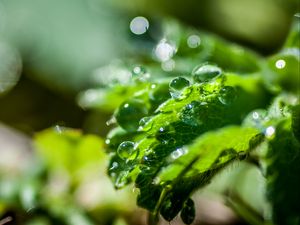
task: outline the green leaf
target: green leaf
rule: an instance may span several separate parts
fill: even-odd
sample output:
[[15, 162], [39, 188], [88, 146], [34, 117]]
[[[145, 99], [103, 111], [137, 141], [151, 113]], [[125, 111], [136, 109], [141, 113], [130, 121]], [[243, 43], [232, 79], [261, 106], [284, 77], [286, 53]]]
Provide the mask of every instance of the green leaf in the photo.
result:
[[71, 174], [73, 174], [93, 162], [96, 163], [101, 163], [105, 155], [104, 151], [100, 151], [103, 146], [103, 141], [98, 137], [94, 135], [83, 135], [79, 130], [63, 128], [59, 127], [49, 129], [45, 130], [36, 134], [34, 140], [35, 147], [38, 154], [43, 160], [49, 168], [54, 169], [64, 169]]
[[[208, 183], [215, 173], [234, 160], [243, 159], [261, 140], [260, 131], [255, 128], [244, 128], [236, 126], [225, 127], [219, 130], [215, 129], [231, 124], [239, 124], [246, 113], [262, 104], [260, 84], [260, 79], [255, 76], [240, 76], [232, 74], [222, 74], [206, 82], [193, 84], [187, 87], [188, 83], [180, 77], [170, 82], [170, 90], [173, 97], [166, 101], [157, 108], [148, 120], [134, 132], [134, 129], [130, 129], [126, 132], [118, 127], [108, 139], [114, 145], [121, 143], [118, 150], [114, 149], [108, 171], [115, 185], [118, 189], [133, 181], [140, 191], [137, 201], [139, 206], [146, 208], [156, 216], [159, 211], [166, 220], [171, 220], [177, 215], [192, 192]], [[123, 151], [120, 155], [122, 146], [131, 146], [127, 153], [128, 157], [124, 157]], [[150, 96], [143, 101], [149, 102]], [[184, 83], [183, 87], [180, 83]]]

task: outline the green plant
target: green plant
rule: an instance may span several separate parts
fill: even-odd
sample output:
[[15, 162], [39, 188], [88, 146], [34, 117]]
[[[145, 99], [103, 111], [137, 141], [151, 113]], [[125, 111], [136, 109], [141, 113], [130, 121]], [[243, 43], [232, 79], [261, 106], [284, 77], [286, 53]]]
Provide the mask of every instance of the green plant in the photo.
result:
[[[117, 65], [116, 69], [127, 71], [128, 77], [126, 84], [117, 84], [109, 88], [87, 91], [80, 96], [79, 101], [81, 105], [92, 108], [105, 107], [109, 110], [117, 108], [109, 124], [116, 122], [118, 126], [111, 130], [106, 141], [108, 151], [111, 156], [108, 173], [117, 190], [133, 182], [139, 190], [136, 204], [150, 211], [149, 224], [157, 224], [160, 213], [166, 221], [171, 221], [179, 212], [184, 223], [191, 224], [195, 216], [194, 204], [190, 197], [192, 193], [208, 184], [216, 174], [236, 161], [246, 160], [260, 166], [267, 180], [267, 197], [272, 206], [272, 216], [274, 224], [300, 225], [300, 210], [298, 202], [294, 200], [299, 198], [300, 182], [297, 177], [300, 171], [299, 112], [299, 21], [295, 21], [296, 25], [285, 44], [278, 54], [265, 58], [239, 46], [229, 43], [211, 35], [183, 28], [176, 23], [167, 23], [164, 28], [166, 34], [160, 43], [167, 45], [169, 51], [165, 58], [156, 53], [157, 60], [161, 63], [156, 63], [148, 56], [142, 55], [138, 57], [137, 65], [147, 61], [148, 67], [134, 66], [131, 74], [126, 63]], [[191, 45], [186, 41], [192, 34], [202, 42]], [[249, 214], [244, 218], [249, 221], [253, 221]], [[112, 71], [110, 78], [118, 76]], [[256, 223], [263, 224], [268, 221], [261, 220]]]

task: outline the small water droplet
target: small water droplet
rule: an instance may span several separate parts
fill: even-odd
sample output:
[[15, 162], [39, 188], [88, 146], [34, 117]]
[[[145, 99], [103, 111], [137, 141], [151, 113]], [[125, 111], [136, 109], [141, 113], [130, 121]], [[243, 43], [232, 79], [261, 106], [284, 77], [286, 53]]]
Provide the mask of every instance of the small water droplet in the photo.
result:
[[138, 76], [140, 76], [146, 73], [147, 72], [145, 68], [141, 66], [136, 66], [132, 69], [132, 73], [133, 77]]
[[115, 188], [118, 189], [119, 189], [125, 186], [128, 182], [128, 178], [129, 172], [127, 171], [123, 171], [119, 173], [115, 181]]
[[276, 131], [274, 127], [272, 126], [268, 126], [270, 127], [267, 127], [265, 131], [265, 135], [267, 138], [271, 138], [274, 137], [275, 131]]
[[269, 119], [267, 115], [268, 115], [267, 111], [263, 109], [258, 109], [250, 113], [249, 114], [244, 120], [243, 124], [247, 126], [252, 126], [257, 128], [262, 131], [266, 130], [265, 129], [264, 123]]
[[130, 23], [130, 28], [131, 32], [137, 35], [139, 35], [143, 34], [148, 30], [149, 26], [149, 22], [145, 17], [139, 16], [132, 19], [132, 21]]
[[179, 148], [172, 152], [171, 155], [171, 159], [174, 160], [175, 160], [186, 154], [188, 152], [187, 149], [188, 148], [183, 147], [181, 148]]
[[119, 166], [118, 162], [114, 162], [110, 165], [112, 166], [108, 169], [110, 170], [114, 170], [118, 168]]
[[181, 94], [182, 90], [190, 85], [190, 82], [186, 79], [182, 77], [178, 77], [174, 79], [170, 82], [169, 87], [170, 93], [172, 97], [176, 99], [177, 97], [178, 99]]
[[127, 161], [135, 160], [137, 157], [139, 152], [137, 148], [135, 148], [135, 143], [130, 141], [125, 141], [120, 144], [117, 150], [117, 152], [120, 158]]
[[284, 68], [286, 64], [285, 60], [281, 59], [279, 60], [277, 60], [275, 64], [276, 68], [281, 69], [283, 69]]
[[210, 65], [208, 64], [204, 65], [202, 64], [197, 66], [193, 69], [192, 74], [194, 82], [198, 82], [199, 83], [207, 81], [221, 74], [222, 74], [222, 69], [214, 65]]
[[105, 144], [108, 145], [110, 144], [111, 140], [107, 138], [105, 141]]
[[199, 126], [203, 124], [205, 116], [207, 109], [207, 104], [206, 102], [192, 101], [192, 102], [186, 105], [182, 111], [179, 116], [181, 121], [185, 123], [186, 124], [193, 126]]
[[173, 56], [176, 52], [176, 47], [168, 42], [167, 41], [166, 39], [162, 39], [158, 44], [155, 49], [155, 56], [156, 56], [158, 60], [162, 62], [167, 61], [173, 57]]
[[235, 88], [230, 86], [227, 86], [223, 87], [220, 91], [220, 96], [218, 98], [221, 103], [225, 105], [229, 105], [233, 103], [236, 98], [237, 97]]
[[201, 41], [200, 37], [197, 35], [190, 35], [187, 40], [187, 45], [191, 48], [196, 48], [200, 45]]

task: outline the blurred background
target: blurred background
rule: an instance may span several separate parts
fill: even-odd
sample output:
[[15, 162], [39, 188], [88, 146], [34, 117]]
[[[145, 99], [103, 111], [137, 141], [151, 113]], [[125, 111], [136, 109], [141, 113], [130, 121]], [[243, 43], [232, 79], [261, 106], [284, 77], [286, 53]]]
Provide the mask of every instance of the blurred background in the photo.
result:
[[[89, 88], [107, 86], [116, 81], [125, 82], [129, 75], [123, 69], [123, 59], [134, 58], [142, 58], [143, 54], [153, 54], [154, 48], [164, 35], [163, 21], [170, 18], [184, 26], [216, 35], [250, 49], [258, 55], [269, 57], [281, 48], [300, 9], [299, 0], [150, 0], [0, 0], [0, 224], [72, 224], [76, 225], [95, 224], [145, 224], [146, 212], [135, 207], [135, 190], [115, 191], [106, 174], [107, 157], [104, 152], [104, 138], [108, 130], [106, 123], [113, 112], [112, 107], [99, 107], [95, 110], [88, 109], [85, 102], [79, 100], [78, 95]], [[236, 216], [216, 193], [221, 193], [220, 186], [238, 176], [225, 174], [216, 181], [213, 187], [196, 195], [198, 211], [198, 224], [248, 224]], [[239, 179], [241, 192], [253, 197], [254, 208], [266, 207], [263, 198], [263, 179], [254, 168], [247, 170], [247, 180]], [[91, 99], [99, 97], [90, 92], [85, 92]], [[109, 76], [116, 71], [118, 78]], [[191, 43], [197, 44], [197, 36]], [[247, 168], [246, 164], [241, 166], [240, 170]], [[163, 60], [166, 55], [157, 55]], [[170, 64], [164, 64], [167, 71]]]

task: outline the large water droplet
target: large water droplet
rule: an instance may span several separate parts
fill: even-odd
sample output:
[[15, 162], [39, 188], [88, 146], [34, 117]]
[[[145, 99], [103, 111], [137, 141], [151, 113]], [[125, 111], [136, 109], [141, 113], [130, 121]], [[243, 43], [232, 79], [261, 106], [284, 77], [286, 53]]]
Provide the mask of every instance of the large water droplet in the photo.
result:
[[137, 148], [135, 148], [135, 143], [130, 141], [125, 141], [120, 144], [117, 150], [117, 152], [120, 158], [127, 161], [135, 160], [137, 157], [139, 152]]
[[199, 126], [203, 124], [205, 116], [207, 109], [207, 104], [206, 102], [192, 101], [192, 102], [186, 105], [180, 114], [180, 118], [182, 122], [191, 126]]
[[139, 125], [139, 120], [147, 115], [148, 111], [147, 107], [146, 106], [143, 101], [137, 99], [133, 99], [131, 100], [126, 102], [121, 105], [115, 114], [115, 117], [119, 125], [123, 128], [128, 131], [136, 131]]
[[174, 79], [170, 82], [169, 87], [170, 93], [172, 97], [176, 99], [177, 97], [178, 99], [180, 95], [182, 91], [182, 90], [190, 85], [190, 82], [186, 79], [182, 77], [178, 77]]
[[221, 103], [225, 105], [227, 105], [232, 104], [235, 100], [237, 96], [235, 88], [230, 86], [226, 86], [222, 88], [219, 93], [221, 95], [218, 98]]
[[195, 218], [195, 206], [193, 200], [189, 198], [190, 199], [187, 199], [183, 206], [182, 211], [181, 209], [181, 213], [180, 215], [183, 222], [188, 225], [193, 223], [193, 222]]
[[203, 65], [203, 64], [195, 67], [192, 72], [193, 80], [196, 82], [204, 82], [209, 80], [221, 74], [222, 72], [221, 68], [218, 67], [214, 65]]
[[149, 97], [150, 100], [153, 105], [154, 103], [155, 108], [162, 103], [171, 97], [169, 91], [169, 85], [166, 83], [162, 83], [160, 84], [153, 84], [150, 86]]

